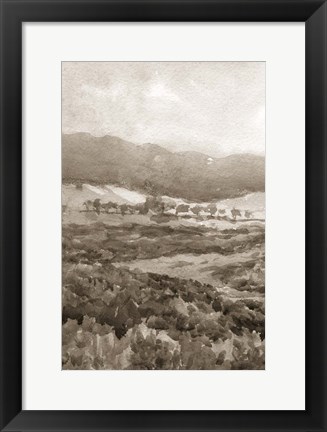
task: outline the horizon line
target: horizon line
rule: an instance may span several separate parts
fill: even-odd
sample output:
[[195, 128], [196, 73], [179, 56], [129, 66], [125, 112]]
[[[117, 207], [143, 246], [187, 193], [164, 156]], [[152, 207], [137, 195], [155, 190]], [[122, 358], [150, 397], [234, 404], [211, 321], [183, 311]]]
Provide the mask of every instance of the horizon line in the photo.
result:
[[265, 151], [259, 153], [251, 152], [247, 151], [243, 152], [228, 153], [219, 157], [210, 155], [197, 150], [187, 150], [173, 151], [160, 144], [148, 142], [140, 143], [136, 143], [120, 137], [121, 136], [107, 134], [99, 136], [93, 134], [89, 132], [82, 131], [70, 132], [63, 132], [62, 130], [61, 135], [65, 135], [67, 136], [80, 134], [89, 135], [94, 138], [99, 138], [99, 139], [108, 137], [113, 138], [120, 139], [118, 140], [124, 141], [137, 147], [149, 145], [157, 146], [170, 153], [175, 154], [187, 153], [188, 152], [193, 153], [197, 153], [211, 158], [218, 159], [226, 158], [230, 156], [244, 155], [248, 155], [260, 157], [265, 158]]

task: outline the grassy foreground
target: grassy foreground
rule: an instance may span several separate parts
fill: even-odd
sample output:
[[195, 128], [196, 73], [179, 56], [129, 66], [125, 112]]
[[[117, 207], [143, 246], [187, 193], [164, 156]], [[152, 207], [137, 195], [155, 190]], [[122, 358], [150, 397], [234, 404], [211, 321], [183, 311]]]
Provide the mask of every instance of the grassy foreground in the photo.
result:
[[[90, 225], [63, 225], [63, 331], [62, 364], [65, 369], [265, 369], [264, 255], [264, 227], [250, 225], [222, 231], [201, 227], [127, 224], [123, 226], [113, 226], [98, 223]], [[143, 260], [158, 260], [179, 255], [179, 262], [172, 272], [169, 267], [158, 266], [158, 271], [145, 271], [142, 267]], [[193, 271], [187, 272], [181, 258], [184, 254], [188, 261], [194, 257]], [[212, 283], [204, 283], [201, 274], [210, 274]], [[215, 264], [215, 256], [219, 260], [225, 258], [224, 265]], [[201, 257], [201, 268], [194, 267]], [[206, 254], [211, 260], [202, 260]]]

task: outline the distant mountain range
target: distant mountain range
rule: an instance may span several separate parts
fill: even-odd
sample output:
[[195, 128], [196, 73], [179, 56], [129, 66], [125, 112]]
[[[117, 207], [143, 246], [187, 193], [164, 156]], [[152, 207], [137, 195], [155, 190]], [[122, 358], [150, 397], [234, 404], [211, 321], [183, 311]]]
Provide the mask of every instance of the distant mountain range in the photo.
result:
[[241, 196], [247, 193], [253, 192], [264, 191], [265, 183], [265, 164], [264, 157], [250, 154], [241, 154], [233, 155], [222, 158], [216, 158], [197, 152], [189, 151], [173, 153], [155, 144], [136, 145], [113, 136], [95, 137], [86, 133], [77, 133], [62, 136], [62, 174], [64, 183], [88, 183], [97, 185], [114, 184], [133, 190], [149, 194], [158, 194], [198, 201], [207, 201]]

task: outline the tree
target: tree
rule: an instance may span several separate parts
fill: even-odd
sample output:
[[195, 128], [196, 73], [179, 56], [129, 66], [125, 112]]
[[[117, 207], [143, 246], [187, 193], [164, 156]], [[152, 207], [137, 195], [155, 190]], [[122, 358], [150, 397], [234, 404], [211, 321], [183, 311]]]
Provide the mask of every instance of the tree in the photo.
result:
[[101, 200], [98, 198], [96, 198], [93, 202], [93, 207], [96, 213], [99, 214], [100, 214], [101, 208]]
[[176, 214], [177, 216], [179, 212], [188, 212], [190, 206], [186, 204], [179, 204], [176, 208]]
[[164, 204], [162, 201], [161, 197], [157, 196], [149, 196], [146, 198], [146, 202], [149, 208], [150, 209], [155, 212], [158, 213], [163, 213], [164, 208]]
[[144, 215], [148, 213], [149, 209], [149, 204], [146, 200], [144, 203], [140, 203], [135, 206], [136, 210], [138, 210], [140, 215], [141, 214]]
[[86, 211], [90, 211], [92, 209], [93, 205], [92, 201], [90, 200], [88, 200], [84, 202], [83, 205], [84, 207], [85, 205]]
[[236, 221], [236, 217], [238, 216], [241, 216], [241, 214], [240, 210], [239, 210], [235, 208], [234, 207], [231, 211], [231, 213], [234, 221], [235, 219]]
[[207, 211], [209, 211], [212, 217], [213, 216], [214, 216], [217, 210], [217, 208], [216, 204], [211, 203], [211, 205], [210, 203], [207, 207]]
[[117, 203], [116, 203], [109, 201], [108, 203], [104, 203], [100, 205], [103, 210], [107, 213], [109, 213], [110, 209], [113, 208], [113, 209], [117, 209]]
[[175, 202], [173, 201], [168, 201], [164, 202], [164, 210], [167, 211], [174, 209], [175, 209]]
[[101, 209], [102, 209], [107, 213], [109, 213], [109, 203], [104, 203], [102, 204], [101, 205]]
[[248, 219], [253, 217], [253, 213], [251, 211], [247, 210], [245, 210], [244, 216]]
[[144, 204], [142, 203], [137, 203], [134, 207], [135, 211], [139, 213], [139, 214], [143, 214]]
[[226, 214], [226, 210], [224, 209], [219, 209], [218, 211], [219, 215], [225, 215]]
[[191, 211], [197, 216], [198, 216], [202, 209], [202, 207], [198, 205], [193, 206], [195, 207], [191, 207]]
[[110, 202], [110, 208], [113, 208], [116, 212], [117, 214], [118, 204], [114, 202]]
[[134, 205], [128, 205], [128, 209], [130, 213], [130, 214], [134, 214], [135, 213], [135, 209]]
[[123, 203], [125, 204], [120, 205], [120, 210], [123, 217], [126, 213], [128, 209], [128, 208], [127, 204]]
[[159, 205], [159, 210], [161, 214], [164, 214], [165, 210], [165, 204], [162, 200]]

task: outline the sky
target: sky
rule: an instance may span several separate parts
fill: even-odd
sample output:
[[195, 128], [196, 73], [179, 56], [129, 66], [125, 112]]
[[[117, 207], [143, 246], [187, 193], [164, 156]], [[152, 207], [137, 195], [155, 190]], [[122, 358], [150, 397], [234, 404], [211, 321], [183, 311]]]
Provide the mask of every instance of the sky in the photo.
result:
[[111, 135], [139, 144], [149, 143], [158, 144], [172, 151], [198, 151], [214, 157], [220, 157], [238, 153], [251, 153], [264, 155], [265, 149], [265, 62], [62, 62], [62, 133], [87, 132], [95, 136]]

